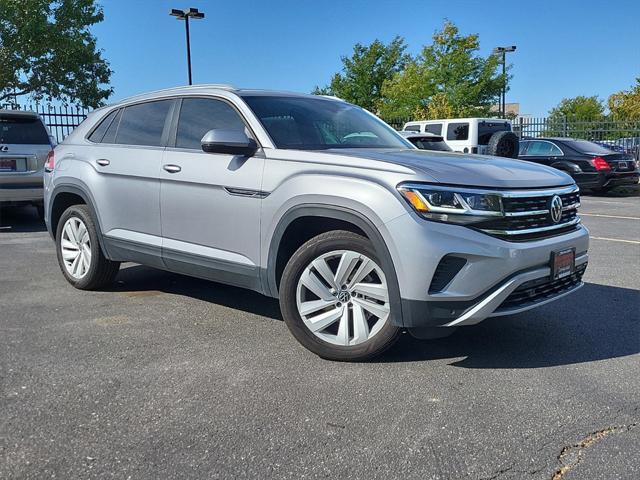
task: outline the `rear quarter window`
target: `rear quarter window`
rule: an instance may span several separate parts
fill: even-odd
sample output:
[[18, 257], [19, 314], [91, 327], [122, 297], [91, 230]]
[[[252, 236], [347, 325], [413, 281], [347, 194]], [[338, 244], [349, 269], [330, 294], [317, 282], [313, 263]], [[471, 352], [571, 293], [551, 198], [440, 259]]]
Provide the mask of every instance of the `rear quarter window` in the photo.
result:
[[47, 131], [42, 122], [39, 118], [14, 115], [0, 115], [0, 144], [26, 144], [49, 145], [50, 141]]
[[469, 123], [450, 123], [447, 128], [447, 140], [456, 140], [461, 141], [468, 140], [469, 136]]

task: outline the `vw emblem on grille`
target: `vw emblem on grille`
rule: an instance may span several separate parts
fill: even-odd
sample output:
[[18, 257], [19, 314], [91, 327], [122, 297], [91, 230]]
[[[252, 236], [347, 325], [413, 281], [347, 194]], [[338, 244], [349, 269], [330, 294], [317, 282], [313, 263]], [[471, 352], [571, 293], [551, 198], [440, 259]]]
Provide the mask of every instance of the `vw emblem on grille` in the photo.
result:
[[551, 199], [549, 205], [550, 215], [552, 222], [557, 224], [561, 220], [562, 216], [562, 212], [563, 206], [562, 199], [558, 195], [554, 195]]

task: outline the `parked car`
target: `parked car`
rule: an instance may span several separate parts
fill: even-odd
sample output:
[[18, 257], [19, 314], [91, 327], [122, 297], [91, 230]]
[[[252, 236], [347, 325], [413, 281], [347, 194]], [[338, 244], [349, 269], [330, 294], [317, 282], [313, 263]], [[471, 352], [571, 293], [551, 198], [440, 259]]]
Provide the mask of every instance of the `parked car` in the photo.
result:
[[514, 158], [518, 157], [518, 136], [512, 132], [512, 125], [509, 120], [485, 118], [461, 118], [453, 119], [415, 121], [407, 122], [402, 130], [420, 133], [430, 133], [441, 136], [453, 151], [465, 153], [474, 153]]
[[40, 117], [35, 112], [25, 111], [0, 110], [0, 206], [27, 205], [33, 205], [37, 210], [40, 217], [44, 218], [43, 198], [44, 194], [43, 185], [43, 177], [44, 163], [54, 146], [50, 134]]
[[478, 323], [487, 317], [519, 313], [579, 289], [587, 263], [588, 231], [580, 225], [578, 189], [570, 176], [556, 169], [508, 159], [418, 150], [373, 114], [341, 100], [317, 96], [202, 85], [143, 94], [95, 111], [58, 146], [48, 162], [45, 178], [46, 223], [55, 243], [62, 275], [77, 289], [99, 289], [114, 280], [121, 262], [133, 262], [242, 287], [278, 298], [286, 325], [303, 346], [323, 357], [338, 360], [363, 360], [378, 354], [393, 344], [404, 328], [417, 337], [447, 334], [454, 327]]
[[442, 136], [436, 135], [429, 133], [420, 133], [408, 131], [402, 131], [400, 134], [418, 148], [423, 150], [446, 151], [452, 151], [452, 149], [447, 145]]
[[592, 189], [596, 191], [605, 192], [617, 186], [636, 184], [640, 176], [636, 162], [632, 155], [616, 152], [590, 141], [568, 138], [535, 138], [520, 141], [520, 153], [519, 158], [525, 160], [550, 166], [566, 172], [573, 177], [577, 184], [582, 188]]

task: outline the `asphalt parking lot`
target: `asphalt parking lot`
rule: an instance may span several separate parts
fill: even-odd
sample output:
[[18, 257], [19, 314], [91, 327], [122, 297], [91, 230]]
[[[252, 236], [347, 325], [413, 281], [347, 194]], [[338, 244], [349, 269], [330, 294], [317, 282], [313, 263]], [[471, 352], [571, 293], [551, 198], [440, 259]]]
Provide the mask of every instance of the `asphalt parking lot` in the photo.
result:
[[425, 342], [407, 336], [376, 362], [356, 364], [326, 362], [306, 351], [288, 334], [275, 301], [247, 291], [132, 265], [124, 265], [111, 291], [84, 292], [73, 289], [59, 272], [53, 243], [30, 209], [5, 210], [0, 218], [0, 478], [222, 478], [585, 479], [640, 478], [640, 197], [584, 196], [580, 214], [593, 235], [585, 287], [570, 297], [518, 316], [488, 320], [477, 326], [463, 328], [447, 339]]

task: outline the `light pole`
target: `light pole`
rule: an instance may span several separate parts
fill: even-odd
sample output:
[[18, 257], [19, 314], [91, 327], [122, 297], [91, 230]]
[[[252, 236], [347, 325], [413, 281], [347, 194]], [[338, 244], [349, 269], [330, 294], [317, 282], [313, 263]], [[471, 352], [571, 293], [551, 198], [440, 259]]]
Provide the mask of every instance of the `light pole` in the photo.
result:
[[506, 117], [506, 87], [507, 83], [506, 72], [506, 53], [514, 52], [517, 48], [514, 44], [513, 46], [499, 47], [495, 47], [492, 52], [494, 54], [501, 54], [502, 58], [502, 63], [503, 85], [501, 99], [501, 109], [500, 107], [502, 118]]
[[189, 22], [189, 18], [198, 19], [203, 19], [205, 15], [196, 8], [190, 8], [185, 10], [177, 9], [171, 9], [170, 14], [171, 16], [175, 16], [178, 20], [184, 20], [185, 22], [186, 37], [187, 55], [188, 75], [188, 79], [189, 85], [192, 85], [191, 59], [190, 50], [190, 39]]

